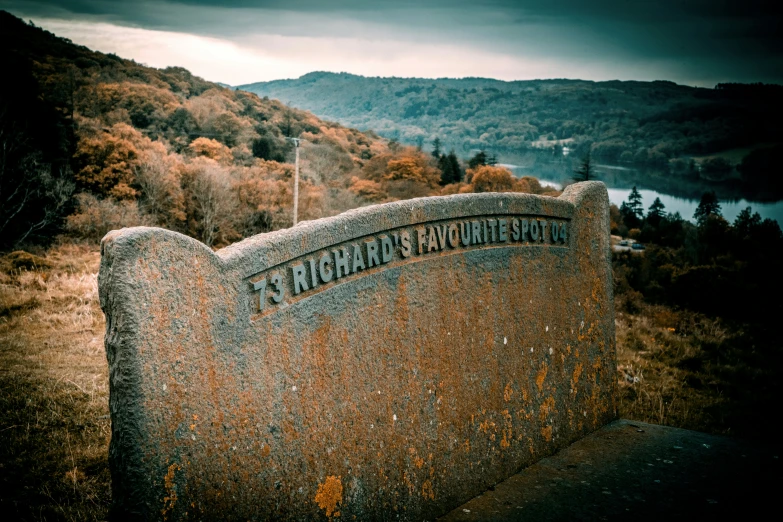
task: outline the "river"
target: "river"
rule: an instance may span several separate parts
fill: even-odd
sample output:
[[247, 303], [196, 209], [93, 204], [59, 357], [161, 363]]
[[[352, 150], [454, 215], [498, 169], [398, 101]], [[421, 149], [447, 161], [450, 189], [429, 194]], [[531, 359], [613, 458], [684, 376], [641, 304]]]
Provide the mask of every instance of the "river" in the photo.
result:
[[[682, 181], [674, 176], [652, 170], [639, 170], [622, 166], [606, 165], [594, 165], [596, 180], [604, 182], [607, 186], [610, 202], [618, 206], [627, 200], [632, 189], [635, 185], [642, 197], [645, 212], [656, 198], [660, 198], [665, 207], [665, 212], [679, 212], [684, 219], [693, 221], [693, 215], [699, 203], [701, 193], [715, 189], [719, 199], [723, 217], [732, 223], [742, 209], [750, 207], [762, 217], [776, 220], [783, 228], [783, 201], [755, 201], [738, 195], [731, 187], [692, 180]], [[511, 164], [501, 165], [510, 169], [515, 176], [532, 176], [538, 178], [541, 184], [561, 189], [564, 183], [570, 182], [572, 167], [571, 162], [543, 163], [539, 162], [527, 167]]]

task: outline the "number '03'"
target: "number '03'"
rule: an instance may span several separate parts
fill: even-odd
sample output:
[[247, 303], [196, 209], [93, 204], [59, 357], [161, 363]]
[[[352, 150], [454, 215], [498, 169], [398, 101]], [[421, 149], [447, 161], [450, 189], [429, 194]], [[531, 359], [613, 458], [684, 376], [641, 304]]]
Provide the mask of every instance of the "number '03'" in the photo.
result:
[[[269, 282], [274, 292], [271, 296], [272, 301], [276, 304], [280, 303], [283, 299], [284, 295], [284, 288], [282, 282], [282, 276], [279, 274], [275, 274], [270, 278]], [[253, 283], [253, 289], [259, 292], [259, 311], [264, 311], [266, 300], [267, 279], [265, 278], [261, 280]]]

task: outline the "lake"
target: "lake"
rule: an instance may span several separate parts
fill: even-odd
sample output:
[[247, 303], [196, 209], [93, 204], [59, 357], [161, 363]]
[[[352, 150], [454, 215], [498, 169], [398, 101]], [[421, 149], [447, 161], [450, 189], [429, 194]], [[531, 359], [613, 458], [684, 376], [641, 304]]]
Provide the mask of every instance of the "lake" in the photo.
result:
[[[672, 175], [651, 169], [644, 170], [612, 165], [595, 165], [595, 179], [604, 182], [607, 186], [610, 201], [619, 207], [628, 197], [634, 185], [642, 196], [645, 213], [657, 196], [665, 206], [665, 212], [679, 212], [683, 218], [692, 221], [702, 193], [715, 190], [721, 205], [721, 214], [731, 223], [743, 209], [750, 207], [764, 218], [775, 219], [783, 228], [783, 201], [756, 201], [739, 196], [728, 186], [700, 181], [687, 180], [683, 181]], [[572, 162], [537, 162], [527, 167], [513, 164], [502, 164], [518, 177], [525, 176], [535, 176], [544, 185], [561, 189], [564, 183], [571, 182], [570, 177], [573, 171]]]

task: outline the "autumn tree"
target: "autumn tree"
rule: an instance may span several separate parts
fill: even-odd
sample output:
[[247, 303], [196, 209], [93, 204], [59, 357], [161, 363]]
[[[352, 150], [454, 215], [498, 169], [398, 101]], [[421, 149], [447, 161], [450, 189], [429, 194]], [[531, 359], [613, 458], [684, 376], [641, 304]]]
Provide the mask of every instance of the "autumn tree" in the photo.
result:
[[484, 165], [472, 170], [471, 175], [472, 182], [475, 192], [507, 192], [512, 190], [514, 186], [514, 179], [510, 171], [506, 168]]
[[428, 158], [420, 151], [418, 151], [414, 148], [406, 148], [401, 153], [388, 161], [384, 178], [389, 181], [402, 180], [425, 184], [431, 187], [435, 187], [440, 179], [440, 173], [430, 165]]
[[368, 201], [378, 202], [386, 198], [388, 195], [381, 184], [375, 181], [367, 179], [361, 179], [354, 176], [352, 179], [349, 189], [352, 192]]
[[94, 136], [84, 136], [79, 140], [74, 158], [77, 169], [75, 177], [79, 187], [100, 196], [111, 196], [117, 199], [134, 199], [138, 193], [133, 187], [135, 180], [135, 170], [140, 161], [140, 151], [137, 144], [145, 140], [137, 130], [127, 124], [119, 123], [107, 131]]
[[189, 148], [195, 155], [207, 157], [220, 163], [225, 163], [230, 162], [232, 158], [231, 151], [227, 146], [221, 143], [216, 140], [204, 137], [199, 137], [192, 142], [189, 146]]
[[137, 82], [124, 81], [113, 83], [98, 83], [91, 91], [91, 95], [84, 98], [86, 102], [86, 114], [98, 117], [119, 109], [126, 111], [130, 121], [134, 127], [145, 128], [160, 122], [165, 122], [168, 118], [180, 105], [177, 97], [166, 88]]
[[242, 174], [240, 178], [234, 182], [233, 191], [237, 200], [240, 232], [245, 236], [266, 232], [279, 228], [290, 226], [291, 214], [288, 209], [292, 207], [292, 194], [289, 188], [290, 184], [278, 179], [271, 179], [263, 177], [256, 168]]
[[515, 180], [512, 191], [517, 192], [533, 194], [541, 194], [545, 191], [538, 179], [530, 176], [524, 176], [516, 180]]

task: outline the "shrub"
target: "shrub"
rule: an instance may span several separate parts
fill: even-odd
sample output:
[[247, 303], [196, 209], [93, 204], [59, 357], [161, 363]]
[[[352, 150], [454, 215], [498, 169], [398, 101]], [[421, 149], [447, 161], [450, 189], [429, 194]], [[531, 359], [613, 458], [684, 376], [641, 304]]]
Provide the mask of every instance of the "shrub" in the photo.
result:
[[111, 198], [99, 199], [91, 194], [81, 193], [76, 196], [77, 202], [77, 211], [66, 219], [66, 230], [74, 237], [98, 243], [109, 231], [126, 227], [139, 226], [148, 224], [148, 218], [140, 212], [136, 202], [132, 201], [118, 201]]

